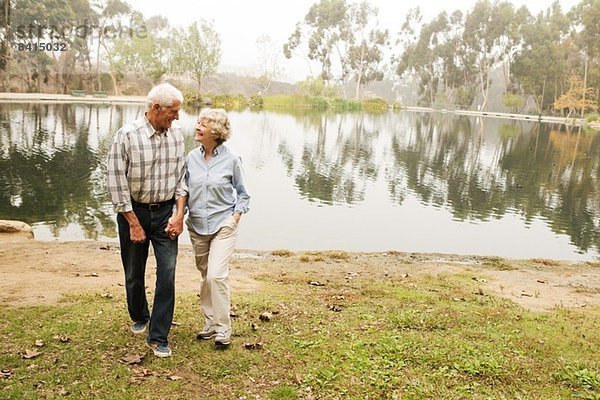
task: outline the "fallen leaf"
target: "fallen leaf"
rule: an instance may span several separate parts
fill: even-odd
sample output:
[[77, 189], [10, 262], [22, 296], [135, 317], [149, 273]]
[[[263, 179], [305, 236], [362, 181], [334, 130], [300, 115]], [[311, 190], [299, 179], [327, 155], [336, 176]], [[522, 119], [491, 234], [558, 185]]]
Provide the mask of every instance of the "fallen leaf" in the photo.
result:
[[258, 325], [254, 323], [252, 323], [251, 326], [252, 330], [254, 331], [258, 330]]
[[335, 312], [340, 312], [342, 311], [342, 307], [340, 305], [334, 304], [332, 304], [328, 306], [328, 309]]
[[172, 325], [175, 326], [180, 326], [181, 324], [181, 323], [174, 321], [172, 321]]
[[94, 272], [85, 276], [88, 277], [97, 277], [99, 276], [98, 273]]
[[255, 343], [244, 343], [244, 348], [248, 350], [258, 350], [262, 349], [263, 345], [263, 343], [261, 342], [257, 342]]
[[40, 352], [36, 350], [31, 350], [27, 349], [26, 348], [25, 353], [22, 354], [22, 358], [25, 359], [32, 359], [40, 355], [41, 354]]
[[35, 341], [35, 346], [39, 347], [43, 347], [44, 346], [44, 342], [40, 339], [39, 339]]
[[66, 343], [70, 341], [70, 337], [69, 337], [65, 335], [57, 335], [53, 336], [53, 339], [60, 341], [62, 343]]
[[269, 321], [273, 318], [273, 314], [271, 312], [265, 311], [267, 312], [263, 312], [259, 317], [260, 320], [264, 322], [268, 322]]
[[404, 279], [405, 279], [409, 277], [410, 275], [408, 273], [404, 273], [399, 276]]
[[61, 396], [67, 396], [69, 394], [68, 390], [64, 389], [66, 388], [61, 388], [58, 393]]
[[104, 250], [110, 250], [110, 245], [103, 245], [99, 247], [99, 249]]
[[110, 293], [104, 293], [106, 294], [102, 294], [101, 297], [103, 298], [107, 298], [112, 299], [113, 297], [114, 296]]
[[543, 284], [548, 282], [546, 280], [538, 279], [537, 281], [538, 283], [542, 283]]
[[167, 378], [168, 379], [174, 381], [182, 380], [183, 378], [179, 376], [175, 375], [172, 375]]
[[325, 284], [318, 281], [309, 281], [308, 284], [314, 286], [325, 286]]
[[141, 363], [146, 354], [147, 353], [145, 353], [141, 355], [133, 354], [127, 355], [120, 358], [119, 361], [124, 364], [130, 365], [134, 365], [139, 364]]

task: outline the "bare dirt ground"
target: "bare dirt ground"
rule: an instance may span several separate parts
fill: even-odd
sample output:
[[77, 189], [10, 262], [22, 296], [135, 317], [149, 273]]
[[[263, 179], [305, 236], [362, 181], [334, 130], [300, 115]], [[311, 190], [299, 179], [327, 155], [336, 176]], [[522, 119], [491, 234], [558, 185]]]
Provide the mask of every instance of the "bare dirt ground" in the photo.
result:
[[[472, 276], [482, 294], [505, 297], [530, 310], [543, 311], [558, 307], [573, 308], [600, 305], [600, 263], [580, 263], [539, 259], [533, 260], [515, 260], [468, 256], [429, 254], [414, 254], [394, 252], [382, 253], [341, 253], [342, 257], [322, 257], [326, 252], [297, 253], [287, 256], [277, 256], [267, 252], [237, 250], [231, 268], [232, 291], [253, 291], [261, 288], [257, 276], [273, 276], [274, 280], [287, 270], [305, 271], [310, 278], [326, 280], [328, 275], [338, 273], [389, 277], [466, 273]], [[16, 307], [59, 304], [65, 294], [77, 292], [117, 293], [124, 292], [123, 275], [118, 244], [92, 241], [68, 242], [44, 242], [28, 239], [5, 237], [0, 236], [0, 304]], [[195, 269], [191, 247], [180, 246], [176, 279], [177, 293], [198, 292], [200, 285], [200, 273]], [[148, 263], [147, 284], [150, 289], [154, 286], [154, 262], [152, 256]]]

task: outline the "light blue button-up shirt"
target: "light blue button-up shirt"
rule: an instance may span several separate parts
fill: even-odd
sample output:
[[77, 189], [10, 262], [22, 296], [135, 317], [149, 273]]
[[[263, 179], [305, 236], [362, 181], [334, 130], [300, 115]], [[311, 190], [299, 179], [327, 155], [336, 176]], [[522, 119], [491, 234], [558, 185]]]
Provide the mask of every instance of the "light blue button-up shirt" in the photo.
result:
[[221, 144], [215, 148], [212, 156], [208, 161], [204, 159], [205, 151], [202, 145], [190, 152], [187, 157], [187, 173], [186, 177], [189, 194], [187, 205], [189, 210], [187, 222], [188, 228], [201, 235], [210, 235], [218, 231], [228, 218], [234, 213], [248, 213], [250, 196], [246, 188], [241, 160], [239, 156], [231, 152], [225, 145]]

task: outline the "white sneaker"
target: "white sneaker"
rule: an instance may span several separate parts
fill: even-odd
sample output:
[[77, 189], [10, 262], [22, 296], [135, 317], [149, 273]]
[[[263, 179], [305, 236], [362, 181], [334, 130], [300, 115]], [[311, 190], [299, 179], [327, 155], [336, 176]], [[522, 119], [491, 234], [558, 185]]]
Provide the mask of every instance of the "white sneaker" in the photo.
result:
[[217, 332], [215, 336], [215, 346], [220, 347], [226, 347], [230, 345], [231, 341], [231, 329], [229, 329], [223, 332]]
[[202, 331], [200, 331], [197, 335], [197, 339], [202, 340], [209, 340], [216, 336], [217, 332], [215, 330], [214, 326], [210, 325], [205, 325], [205, 326]]

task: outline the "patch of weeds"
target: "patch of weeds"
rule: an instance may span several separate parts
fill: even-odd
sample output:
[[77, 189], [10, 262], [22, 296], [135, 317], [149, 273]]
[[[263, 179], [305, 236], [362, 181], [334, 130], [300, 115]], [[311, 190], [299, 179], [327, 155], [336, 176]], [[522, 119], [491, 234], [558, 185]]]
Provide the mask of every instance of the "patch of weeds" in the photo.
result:
[[337, 260], [345, 260], [350, 258], [350, 256], [347, 252], [341, 251], [339, 252], [331, 252], [327, 253], [327, 256], [332, 259]]
[[483, 260], [483, 265], [491, 267], [497, 270], [505, 271], [516, 270], [517, 268], [507, 263], [503, 258], [497, 257], [488, 257]]
[[297, 389], [293, 387], [285, 385], [281, 385], [269, 391], [268, 397], [269, 399], [278, 400], [290, 400], [299, 398], [299, 394]]
[[592, 267], [595, 268], [600, 268], [600, 262], [588, 262], [587, 264]]
[[539, 258], [533, 258], [535, 259], [530, 259], [530, 261], [536, 264], [539, 264], [547, 266], [559, 266], [560, 264], [561, 263], [555, 260], [554, 260]]
[[302, 262], [309, 262], [311, 261], [310, 257], [306, 256], [305, 254], [298, 259]]
[[567, 366], [554, 375], [556, 379], [574, 388], [580, 388], [592, 391], [600, 391], [600, 371], [592, 370], [584, 366]]
[[271, 253], [271, 255], [282, 257], [289, 257], [293, 255], [294, 254], [292, 251], [285, 249], [276, 249], [278, 250], [273, 250]]

